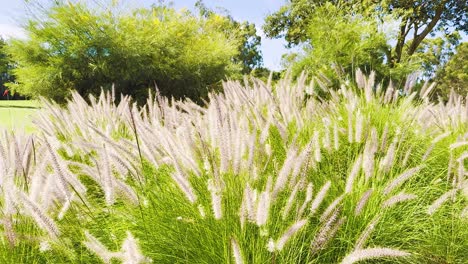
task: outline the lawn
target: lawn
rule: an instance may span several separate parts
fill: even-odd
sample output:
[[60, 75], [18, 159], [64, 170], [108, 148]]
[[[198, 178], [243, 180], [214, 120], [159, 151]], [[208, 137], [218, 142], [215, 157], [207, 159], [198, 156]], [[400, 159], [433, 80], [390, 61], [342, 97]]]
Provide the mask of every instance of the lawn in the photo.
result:
[[11, 129], [25, 129], [25, 131], [29, 131], [33, 130], [32, 123], [32, 117], [39, 107], [39, 102], [31, 100], [23, 100], [19, 101], [0, 101], [0, 129], [4, 128]]

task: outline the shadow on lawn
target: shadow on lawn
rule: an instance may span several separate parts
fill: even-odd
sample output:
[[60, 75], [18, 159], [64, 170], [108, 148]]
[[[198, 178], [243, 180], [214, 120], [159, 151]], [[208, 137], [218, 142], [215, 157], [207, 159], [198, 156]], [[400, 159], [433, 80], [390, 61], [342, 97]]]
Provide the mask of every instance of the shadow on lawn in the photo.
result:
[[28, 106], [12, 105], [0, 105], [0, 109], [3, 108], [14, 108], [29, 109], [40, 109], [40, 107]]

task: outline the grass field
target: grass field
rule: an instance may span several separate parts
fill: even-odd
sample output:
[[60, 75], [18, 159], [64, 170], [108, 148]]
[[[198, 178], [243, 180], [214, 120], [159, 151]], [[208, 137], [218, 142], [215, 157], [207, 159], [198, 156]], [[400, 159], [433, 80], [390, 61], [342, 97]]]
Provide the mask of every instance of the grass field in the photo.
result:
[[30, 100], [21, 101], [0, 101], [0, 128], [14, 129], [18, 129], [23, 128], [27, 131], [32, 131], [32, 117], [39, 107], [39, 102]]

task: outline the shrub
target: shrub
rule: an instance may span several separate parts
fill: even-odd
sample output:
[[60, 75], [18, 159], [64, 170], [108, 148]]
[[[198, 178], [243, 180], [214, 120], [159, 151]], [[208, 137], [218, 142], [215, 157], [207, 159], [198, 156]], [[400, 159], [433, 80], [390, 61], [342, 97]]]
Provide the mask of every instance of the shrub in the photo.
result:
[[56, 5], [48, 11], [43, 19], [31, 20], [25, 29], [29, 36], [28, 40], [13, 40], [8, 50], [17, 65], [13, 72], [17, 79], [8, 86], [22, 94], [36, 97], [43, 96], [63, 103], [73, 89], [82, 94], [98, 94], [102, 88], [109, 90], [114, 85], [117, 92], [132, 95], [136, 100], [145, 101], [148, 88], [157, 86], [162, 94], [179, 98], [187, 97], [197, 101], [206, 97], [208, 90], [221, 86], [221, 79], [240, 71], [240, 66], [232, 62], [232, 58], [237, 54], [238, 39], [227, 37], [222, 28], [223, 24], [216, 20], [219, 16], [204, 18], [195, 16], [187, 11], [176, 12], [173, 8], [162, 6], [154, 6], [150, 9], [141, 9], [130, 12], [117, 14], [104, 10], [93, 10], [82, 4], [70, 4]]

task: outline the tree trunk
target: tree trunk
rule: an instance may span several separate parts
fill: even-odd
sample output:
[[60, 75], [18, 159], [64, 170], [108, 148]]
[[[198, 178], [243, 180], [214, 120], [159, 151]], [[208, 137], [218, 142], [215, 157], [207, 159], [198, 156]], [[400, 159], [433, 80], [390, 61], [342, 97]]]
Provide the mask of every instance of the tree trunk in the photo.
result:
[[445, 7], [444, 5], [445, 1], [444, 0], [437, 8], [434, 17], [426, 27], [420, 34], [417, 34], [417, 32], [415, 32], [415, 36], [407, 52], [408, 56], [412, 56], [421, 43], [425, 38], [433, 29], [436, 26], [440, 19]]
[[403, 49], [405, 43], [406, 35], [407, 35], [409, 30], [408, 31], [407, 25], [408, 27], [408, 19], [405, 19], [400, 27], [400, 31], [399, 33], [397, 42], [394, 53], [390, 59], [389, 62], [390, 67], [392, 68], [396, 66], [396, 64], [400, 62]]

